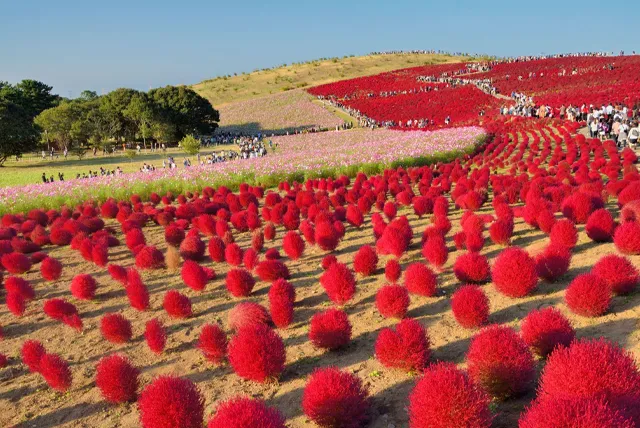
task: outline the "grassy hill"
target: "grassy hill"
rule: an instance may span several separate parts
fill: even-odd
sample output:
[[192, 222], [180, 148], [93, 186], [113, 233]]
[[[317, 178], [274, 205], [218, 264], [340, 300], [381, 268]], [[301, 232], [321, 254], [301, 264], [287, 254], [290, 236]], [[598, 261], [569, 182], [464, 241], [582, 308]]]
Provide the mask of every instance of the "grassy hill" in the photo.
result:
[[209, 100], [216, 109], [227, 104], [299, 88], [305, 88], [340, 80], [375, 74], [398, 69], [423, 65], [438, 64], [468, 60], [468, 57], [430, 54], [392, 54], [390, 55], [374, 55], [326, 59], [294, 64], [232, 76], [224, 76], [207, 80], [192, 86], [194, 90]]

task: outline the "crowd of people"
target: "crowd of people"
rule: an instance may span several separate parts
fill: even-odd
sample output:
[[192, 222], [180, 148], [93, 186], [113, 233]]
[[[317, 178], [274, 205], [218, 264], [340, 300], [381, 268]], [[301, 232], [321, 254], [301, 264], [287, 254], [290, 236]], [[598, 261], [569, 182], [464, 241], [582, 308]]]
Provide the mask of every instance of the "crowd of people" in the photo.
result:
[[[119, 166], [112, 170], [101, 167], [100, 166], [99, 170], [90, 170], [87, 172], [80, 173], [76, 173], [75, 179], [84, 179], [93, 178], [101, 176], [108, 176], [124, 174], [122, 170]], [[41, 178], [43, 183], [52, 183], [56, 181], [53, 174], [48, 177], [43, 171]], [[64, 173], [58, 171], [57, 175], [58, 177], [58, 181], [62, 182], [66, 180], [64, 180]]]

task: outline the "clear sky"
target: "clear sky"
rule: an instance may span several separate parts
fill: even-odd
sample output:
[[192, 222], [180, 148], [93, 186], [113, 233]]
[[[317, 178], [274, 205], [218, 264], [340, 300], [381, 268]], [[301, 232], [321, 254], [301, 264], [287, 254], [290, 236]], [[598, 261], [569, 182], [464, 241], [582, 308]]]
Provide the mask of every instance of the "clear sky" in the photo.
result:
[[612, 51], [640, 49], [637, 0], [597, 1], [560, 1], [446, 0], [437, 2], [422, 0], [369, 1], [331, 0], [310, 1], [198, 0], [165, 1], [129, 0], [94, 1], [90, 0], [0, 0], [0, 79], [14, 83], [25, 78], [41, 80], [53, 86], [56, 93], [75, 98], [84, 89], [106, 92], [119, 87], [131, 87], [144, 90], [169, 84], [192, 84], [215, 76], [311, 59], [386, 50], [436, 49], [494, 54], [499, 56], [601, 50]]

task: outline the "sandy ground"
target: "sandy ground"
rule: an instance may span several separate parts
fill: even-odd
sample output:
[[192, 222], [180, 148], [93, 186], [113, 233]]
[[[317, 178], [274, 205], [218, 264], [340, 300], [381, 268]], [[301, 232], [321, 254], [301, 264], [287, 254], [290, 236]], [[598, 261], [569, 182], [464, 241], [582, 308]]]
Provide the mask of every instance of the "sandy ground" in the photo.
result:
[[[37, 427], [138, 427], [138, 412], [135, 404], [110, 405], [103, 401], [94, 383], [95, 366], [99, 359], [115, 352], [126, 354], [141, 371], [141, 384], [146, 385], [154, 376], [170, 373], [188, 378], [197, 383], [206, 400], [206, 415], [213, 413], [219, 401], [241, 393], [261, 398], [284, 413], [291, 428], [314, 425], [301, 412], [301, 397], [307, 376], [317, 367], [336, 366], [354, 373], [363, 380], [373, 400], [371, 427], [407, 427], [407, 397], [416, 380], [415, 376], [383, 367], [374, 357], [374, 345], [379, 329], [394, 325], [397, 321], [384, 319], [375, 308], [375, 292], [386, 283], [383, 271], [386, 258], [381, 258], [378, 271], [371, 277], [358, 279], [358, 292], [345, 309], [353, 326], [353, 340], [346, 348], [334, 353], [315, 349], [308, 339], [308, 324], [312, 314], [332, 306], [318, 281], [321, 272], [320, 261], [325, 254], [316, 248], [308, 248], [300, 261], [287, 261], [297, 293], [294, 322], [288, 329], [278, 330], [286, 345], [287, 356], [286, 367], [277, 384], [259, 384], [239, 379], [226, 364], [218, 367], [210, 365], [195, 347], [202, 323], [220, 323], [228, 332], [227, 313], [240, 299], [233, 299], [225, 289], [224, 282], [227, 265], [207, 261], [203, 263], [215, 269], [219, 277], [202, 293], [196, 293], [183, 285], [179, 272], [155, 271], [142, 274], [151, 294], [151, 310], [139, 313], [130, 307], [122, 286], [111, 279], [106, 270], [85, 262], [78, 253], [67, 248], [49, 248], [49, 252], [64, 264], [63, 277], [55, 283], [44, 283], [36, 266], [25, 276], [36, 289], [37, 299], [28, 304], [24, 317], [16, 318], [0, 305], [0, 324], [4, 330], [5, 340], [0, 342], [0, 351], [10, 357], [9, 367], [0, 370], [0, 426]], [[614, 298], [609, 314], [595, 319], [581, 318], [570, 313], [563, 301], [564, 290], [573, 277], [586, 271], [603, 255], [617, 252], [612, 244], [593, 244], [580, 226], [579, 240], [568, 274], [559, 282], [552, 284], [541, 282], [533, 296], [513, 300], [500, 295], [490, 283], [483, 286], [491, 305], [490, 322], [507, 324], [519, 328], [520, 321], [530, 310], [555, 305], [572, 321], [579, 337], [605, 337], [619, 343], [639, 357], [640, 298], [637, 292], [631, 296]], [[475, 331], [460, 328], [452, 316], [449, 298], [459, 284], [450, 270], [457, 256], [451, 237], [459, 228], [460, 210], [449, 214], [455, 228], [448, 235], [450, 254], [445, 271], [439, 274], [439, 296], [435, 298], [412, 297], [408, 316], [419, 320], [427, 329], [432, 349], [432, 361], [451, 361], [463, 366], [468, 344]], [[58, 353], [69, 362], [73, 373], [73, 386], [67, 394], [60, 394], [50, 389], [39, 375], [29, 373], [19, 358], [19, 348], [26, 339], [41, 340], [48, 351]], [[82, 334], [47, 318], [42, 311], [43, 301], [54, 297], [64, 297], [76, 304], [85, 326]], [[99, 330], [100, 316], [110, 312], [119, 312], [133, 322], [134, 338], [126, 345], [114, 345], [102, 339]], [[360, 230], [349, 228], [337, 251], [338, 260], [350, 264], [359, 246], [375, 243], [368, 215], [367, 222]], [[194, 316], [187, 320], [171, 320], [162, 310], [162, 298], [166, 290], [177, 288], [192, 299]], [[516, 427], [519, 414], [535, 395], [533, 386], [526, 396], [495, 404], [495, 427]], [[142, 336], [146, 320], [158, 316], [168, 329], [167, 349], [160, 357], [149, 351]], [[75, 301], [68, 290], [72, 276], [83, 272], [92, 273], [99, 284], [96, 300], [88, 302]], [[533, 230], [518, 219], [513, 244], [535, 252], [549, 240], [542, 232]], [[410, 250], [401, 260], [403, 268], [414, 261], [423, 261], [419, 249], [420, 236], [429, 219], [420, 219], [405, 209], [398, 214], [408, 214], [415, 238]], [[110, 262], [129, 266], [133, 264], [131, 253], [123, 246], [110, 249]], [[166, 250], [161, 226], [144, 228], [148, 242]], [[258, 282], [250, 299], [268, 307], [267, 294], [269, 283]], [[482, 252], [492, 261], [501, 250], [488, 240]], [[283, 232], [280, 228], [275, 241], [267, 243], [265, 247], [280, 247]], [[249, 247], [249, 234], [237, 236], [237, 242], [244, 248]], [[633, 257], [633, 262], [640, 268], [640, 257]]]

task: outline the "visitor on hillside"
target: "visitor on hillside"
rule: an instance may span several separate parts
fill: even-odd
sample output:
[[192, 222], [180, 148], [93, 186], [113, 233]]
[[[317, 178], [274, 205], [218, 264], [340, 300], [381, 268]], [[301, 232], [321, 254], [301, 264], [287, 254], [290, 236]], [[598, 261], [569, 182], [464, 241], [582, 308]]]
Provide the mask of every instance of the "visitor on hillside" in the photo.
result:
[[632, 127], [629, 132], [628, 138], [630, 146], [631, 145], [634, 149], [637, 145], [638, 141], [640, 138], [640, 126], [638, 122], [634, 122], [633, 124], [632, 122]]
[[48, 183], [48, 180], [44, 172], [42, 174], [42, 179], [43, 183]]

